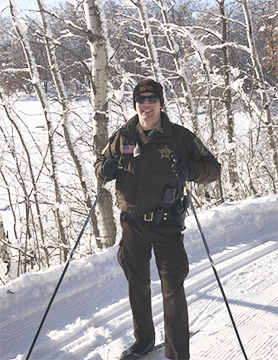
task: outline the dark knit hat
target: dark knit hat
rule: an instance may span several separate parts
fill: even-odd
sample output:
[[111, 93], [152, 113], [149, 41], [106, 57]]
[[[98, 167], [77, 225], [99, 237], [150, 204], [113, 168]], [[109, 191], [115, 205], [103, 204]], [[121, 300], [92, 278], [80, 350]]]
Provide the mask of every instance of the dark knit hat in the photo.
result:
[[151, 92], [158, 96], [160, 100], [161, 105], [163, 108], [164, 102], [163, 93], [163, 89], [161, 85], [157, 82], [151, 79], [145, 79], [138, 83], [134, 89], [133, 94], [133, 99], [134, 109], [136, 109], [136, 106], [135, 97], [145, 92]]

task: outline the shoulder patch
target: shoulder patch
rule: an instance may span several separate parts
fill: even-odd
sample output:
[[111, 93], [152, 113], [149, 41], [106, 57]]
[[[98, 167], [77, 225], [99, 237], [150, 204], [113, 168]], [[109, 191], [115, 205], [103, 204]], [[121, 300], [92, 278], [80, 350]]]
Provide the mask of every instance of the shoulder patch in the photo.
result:
[[198, 137], [195, 137], [194, 140], [194, 142], [198, 150], [202, 156], [206, 156], [210, 153], [209, 152], [207, 149]]

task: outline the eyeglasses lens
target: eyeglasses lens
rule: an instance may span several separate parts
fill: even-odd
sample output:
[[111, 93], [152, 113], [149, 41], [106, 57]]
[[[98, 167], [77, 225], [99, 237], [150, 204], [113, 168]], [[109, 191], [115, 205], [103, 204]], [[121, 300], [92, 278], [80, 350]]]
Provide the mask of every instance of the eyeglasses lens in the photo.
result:
[[145, 100], [148, 99], [150, 103], [155, 103], [159, 101], [159, 98], [158, 97], [154, 95], [146, 96], [140, 95], [135, 97], [135, 101], [139, 103], [140, 104], [146, 103], [145, 102]]

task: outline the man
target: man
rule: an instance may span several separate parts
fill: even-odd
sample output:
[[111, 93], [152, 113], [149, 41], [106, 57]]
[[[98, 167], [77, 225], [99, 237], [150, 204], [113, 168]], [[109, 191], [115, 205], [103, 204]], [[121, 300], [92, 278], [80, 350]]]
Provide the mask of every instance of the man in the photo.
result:
[[194, 134], [184, 127], [171, 123], [167, 115], [161, 111], [164, 103], [162, 86], [153, 80], [145, 79], [136, 86], [133, 93], [134, 108], [138, 113], [112, 136], [95, 163], [96, 174], [101, 181], [106, 175], [108, 180], [116, 179], [117, 204], [121, 211], [122, 238], [119, 246], [118, 259], [128, 281], [130, 302], [133, 315], [135, 343], [122, 353], [121, 360], [136, 359], [152, 350], [155, 342], [155, 335], [151, 307], [150, 278], [150, 266], [151, 252], [153, 248], [161, 282], [164, 311], [165, 333], [165, 357], [171, 359], [189, 359], [189, 334], [187, 305], [183, 285], [188, 272], [188, 261], [183, 242], [183, 219], [186, 210], [183, 200], [183, 187], [186, 180], [201, 183], [209, 183], [216, 180], [220, 174], [220, 165]]

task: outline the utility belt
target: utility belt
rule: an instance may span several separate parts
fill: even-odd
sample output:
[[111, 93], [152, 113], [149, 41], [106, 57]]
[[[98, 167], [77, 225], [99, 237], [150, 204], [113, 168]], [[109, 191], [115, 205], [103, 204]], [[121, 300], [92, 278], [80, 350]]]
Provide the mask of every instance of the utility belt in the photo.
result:
[[122, 212], [121, 215], [121, 221], [125, 221], [126, 217], [132, 219], [140, 219], [146, 222], [153, 223], [157, 225], [158, 225], [166, 221], [172, 220], [175, 219], [175, 214], [174, 210], [168, 210], [159, 209], [145, 213], [143, 216], [138, 216], [138, 215], [134, 213], [130, 213]]
[[186, 212], [188, 207], [188, 202], [185, 196], [174, 208], [169, 210], [157, 209], [146, 213], [141, 216], [136, 215], [138, 214], [133, 213], [121, 212], [121, 222], [125, 222], [126, 218], [135, 219], [140, 219], [146, 222], [156, 224], [154, 225], [159, 225], [166, 222], [170, 220], [176, 220], [182, 230], [186, 229], [185, 228], [184, 221], [186, 216]]

